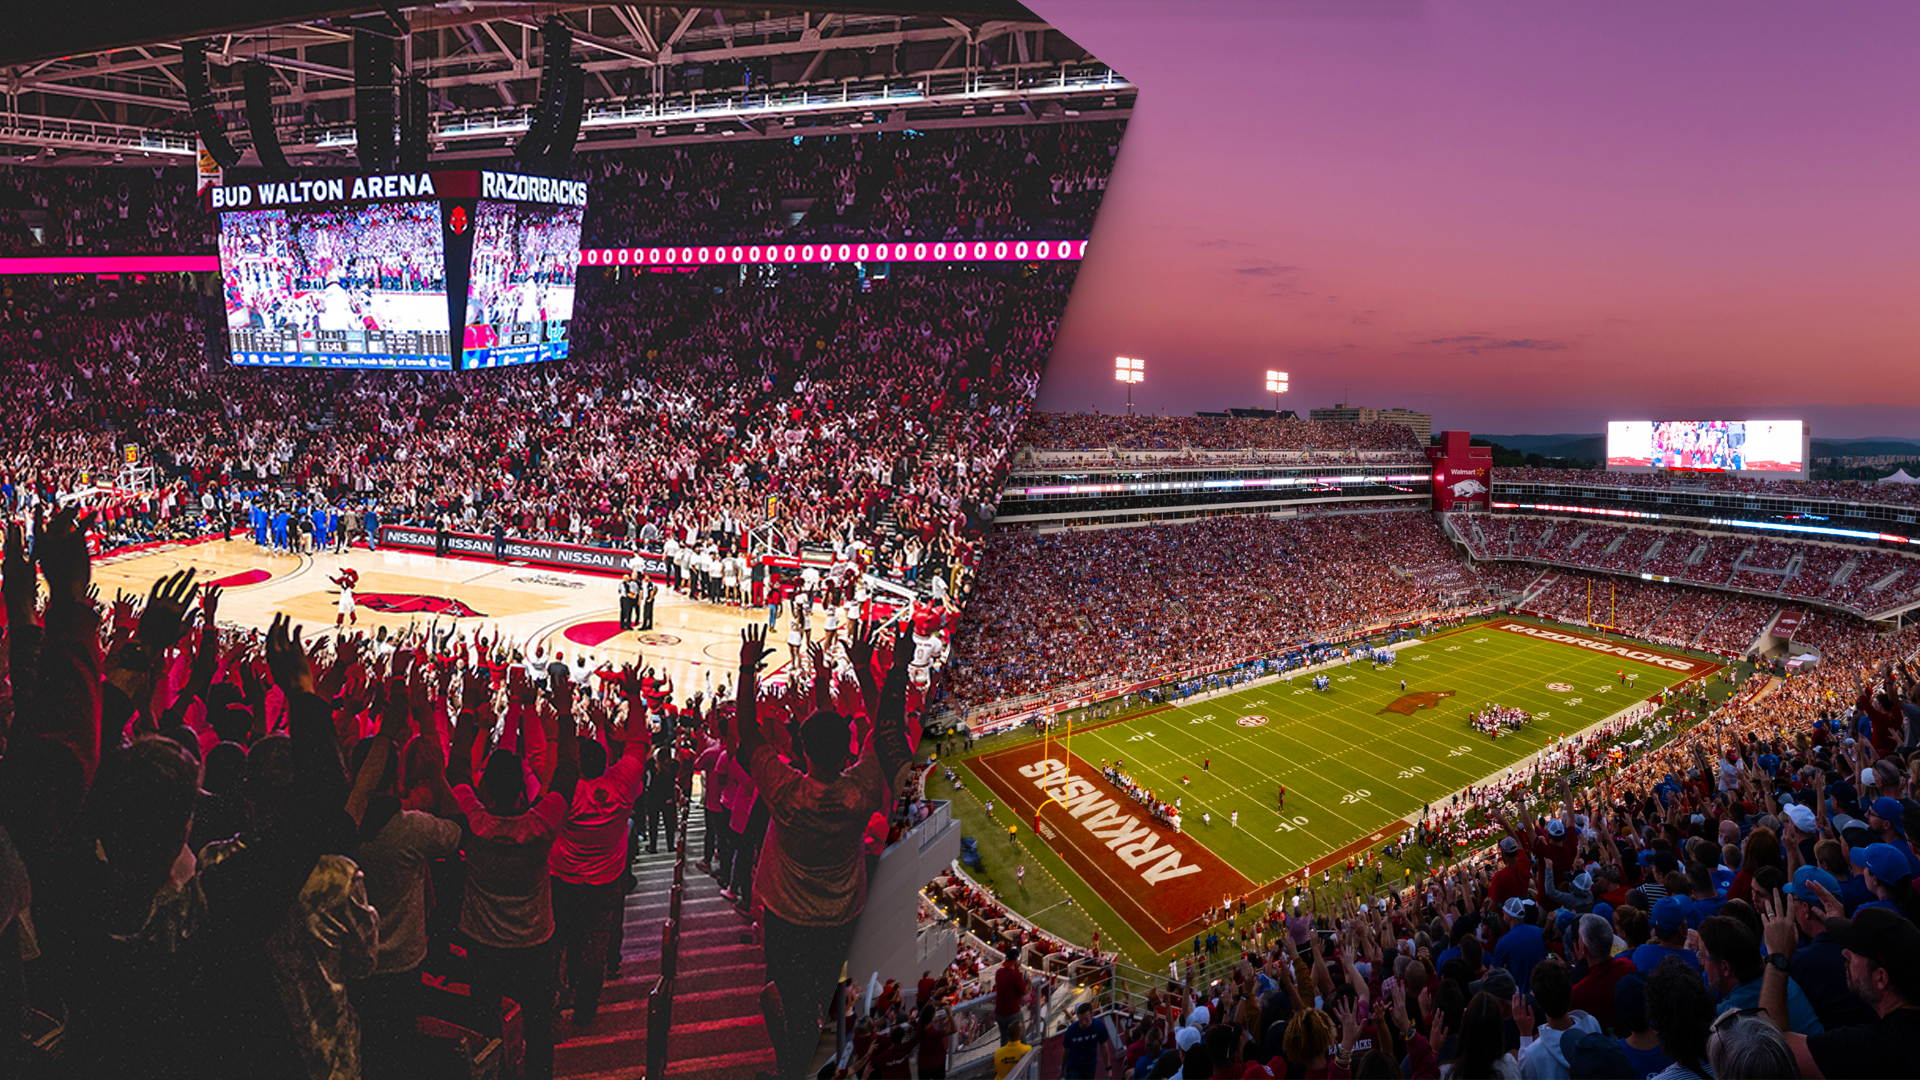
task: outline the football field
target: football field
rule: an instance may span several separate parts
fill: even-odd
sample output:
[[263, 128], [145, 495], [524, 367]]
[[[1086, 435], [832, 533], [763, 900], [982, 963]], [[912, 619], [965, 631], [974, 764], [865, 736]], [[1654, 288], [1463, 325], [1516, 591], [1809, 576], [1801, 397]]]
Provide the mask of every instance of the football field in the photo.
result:
[[[1062, 736], [986, 751], [964, 763], [1028, 833], [1039, 810], [1037, 839], [1084, 883], [1089, 914], [1106, 923], [1103, 905], [1157, 954], [1190, 937], [1224, 897], [1263, 896], [1397, 836], [1423, 807], [1530, 759], [1557, 736], [1579, 731], [1679, 682], [1714, 672], [1719, 664], [1669, 650], [1499, 617], [1404, 646], [1396, 664], [1376, 670], [1364, 659], [1324, 669], [1332, 689], [1317, 692], [1306, 674], [1084, 727]], [[1176, 834], [1102, 774], [1102, 765], [1116, 764], [1162, 801], [1182, 800], [1182, 831]], [[1490, 703], [1528, 710], [1532, 724], [1495, 740], [1471, 727], [1468, 717]], [[1638, 678], [1624, 686], [1617, 671]], [[1284, 810], [1276, 797], [1285, 784]]]

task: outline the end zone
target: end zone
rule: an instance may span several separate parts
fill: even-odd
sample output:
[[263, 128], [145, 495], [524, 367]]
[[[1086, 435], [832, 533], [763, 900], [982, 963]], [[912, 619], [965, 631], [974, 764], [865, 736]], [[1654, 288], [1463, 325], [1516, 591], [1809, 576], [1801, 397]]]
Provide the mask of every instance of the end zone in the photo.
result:
[[1001, 801], [1028, 823], [1039, 809], [1041, 838], [1156, 951], [1166, 952], [1190, 936], [1196, 921], [1204, 922], [1224, 897], [1254, 894], [1255, 884], [1186, 833], [1176, 833], [1106, 779], [1099, 769], [1059, 747], [1034, 742], [977, 756], [968, 763]]
[[1663, 668], [1686, 678], [1702, 677], [1719, 670], [1726, 665], [1693, 658], [1635, 641], [1629, 644], [1606, 639], [1587, 633], [1561, 628], [1552, 628], [1511, 619], [1491, 620], [1484, 628], [1580, 647]]

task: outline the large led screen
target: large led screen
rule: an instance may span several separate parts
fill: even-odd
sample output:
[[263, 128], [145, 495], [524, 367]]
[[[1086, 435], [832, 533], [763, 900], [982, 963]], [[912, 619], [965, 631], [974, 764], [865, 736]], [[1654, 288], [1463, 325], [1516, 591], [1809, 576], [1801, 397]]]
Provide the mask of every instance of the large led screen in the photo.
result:
[[1752, 473], [1805, 474], [1805, 433], [1802, 421], [1616, 421], [1608, 423], [1607, 462], [1609, 469], [1653, 468]]
[[451, 369], [453, 364], [440, 203], [434, 200], [250, 211], [222, 213], [219, 244], [231, 361], [239, 365], [360, 368]]
[[487, 368], [564, 358], [568, 352], [584, 206], [521, 202], [481, 202], [477, 208], [463, 339], [465, 368]]

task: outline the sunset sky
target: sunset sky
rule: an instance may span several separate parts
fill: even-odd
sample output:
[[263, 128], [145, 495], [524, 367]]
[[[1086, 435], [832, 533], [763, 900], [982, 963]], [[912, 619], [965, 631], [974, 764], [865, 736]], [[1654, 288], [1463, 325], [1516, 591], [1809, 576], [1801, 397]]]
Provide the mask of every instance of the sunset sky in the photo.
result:
[[1119, 411], [1125, 388], [1111, 379], [1116, 354], [1148, 359], [1136, 407], [1170, 413], [1272, 403], [1259, 387], [1265, 368], [1289, 370], [1294, 386], [1282, 406], [1304, 410], [1341, 401], [1433, 411], [1436, 427], [1500, 433], [1596, 432], [1607, 419], [1808, 417], [1817, 437], [1920, 436], [1920, 3], [1496, 2], [1485, 0], [1027, 0], [1031, 7], [1140, 86], [1140, 97], [1040, 397], [1044, 409]]

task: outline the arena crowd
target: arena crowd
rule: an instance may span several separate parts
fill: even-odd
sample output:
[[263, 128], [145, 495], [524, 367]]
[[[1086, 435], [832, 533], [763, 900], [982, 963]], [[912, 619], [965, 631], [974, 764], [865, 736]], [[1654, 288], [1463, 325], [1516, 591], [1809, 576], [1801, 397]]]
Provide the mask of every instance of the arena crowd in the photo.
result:
[[121, 540], [213, 530], [261, 505], [302, 514], [321, 508], [357, 520], [370, 508], [381, 523], [440, 524], [486, 534], [625, 546], [666, 542], [789, 553], [859, 547], [864, 567], [897, 580], [963, 591], [1074, 275], [1070, 265], [1030, 271], [915, 266], [875, 280], [842, 268], [812, 268], [741, 281], [738, 273], [642, 274], [604, 283], [576, 326], [576, 359], [446, 380], [401, 373], [236, 370], [207, 353], [199, 297], [169, 283], [21, 288], [0, 319], [0, 336], [32, 377], [8, 403], [0, 446], [0, 492], [10, 510], [49, 505], [115, 479], [121, 443], [139, 444], [160, 469], [160, 491], [113, 509]]
[[6, 618], [0, 722], [0, 925], [13, 944], [3, 1002], [10, 1038], [0, 1041], [8, 1075], [51, 1068], [23, 1040], [31, 1014], [62, 1018], [60, 1076], [340, 1078], [419, 1075], [437, 1049], [416, 1022], [425, 1015], [500, 1038], [504, 999], [518, 1004], [527, 1076], [551, 1076], [555, 1017], [582, 1028], [595, 1020], [605, 979], [620, 968], [623, 896], [639, 887], [630, 869], [641, 841], [674, 844], [675, 809], [702, 775], [711, 868], [765, 941], [769, 976], [787, 1003], [772, 1037], [781, 1055], [810, 1055], [833, 976], [866, 896], [865, 861], [928, 812], [908, 774], [923, 699], [907, 678], [912, 640], [860, 626], [774, 687], [758, 683], [765, 633], [745, 632], [733, 694], [677, 700], [644, 669], [572, 668], [471, 632], [435, 627], [374, 639], [339, 630], [308, 641], [281, 616], [264, 635], [221, 626], [218, 588], [202, 591], [187, 570], [158, 581], [145, 599], [96, 600], [82, 516], [66, 508], [28, 530], [10, 525], [0, 575]]

